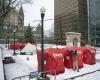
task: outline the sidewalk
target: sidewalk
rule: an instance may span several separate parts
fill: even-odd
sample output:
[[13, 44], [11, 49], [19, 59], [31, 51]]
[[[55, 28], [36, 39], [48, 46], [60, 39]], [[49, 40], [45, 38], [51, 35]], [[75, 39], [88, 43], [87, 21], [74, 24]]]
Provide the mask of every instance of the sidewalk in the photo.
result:
[[[88, 73], [95, 71], [99, 69], [100, 69], [100, 63], [96, 63], [95, 65], [88, 65], [84, 64], [84, 66], [81, 70], [80, 68], [80, 72], [74, 71], [71, 69], [67, 69], [66, 67], [65, 72], [66, 73], [61, 74], [56, 76], [56, 80], [65, 80], [76, 76]], [[55, 80], [54, 79], [53, 75], [51, 80]], [[100, 77], [99, 78], [100, 80]], [[79, 80], [80, 80], [80, 79], [79, 78]]]

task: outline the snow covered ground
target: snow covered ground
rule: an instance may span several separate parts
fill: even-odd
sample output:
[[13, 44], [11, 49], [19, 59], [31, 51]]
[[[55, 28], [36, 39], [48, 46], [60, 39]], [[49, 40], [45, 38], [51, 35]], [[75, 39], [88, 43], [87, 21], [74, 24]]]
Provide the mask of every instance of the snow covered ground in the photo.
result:
[[96, 54], [96, 59], [100, 60], [100, 54]]
[[1, 48], [0, 49], [0, 80], [4, 80], [4, 74], [2, 61], [2, 57]]
[[[37, 56], [35, 55], [29, 56], [31, 55], [16, 55], [18, 56], [14, 56], [14, 57], [16, 61], [16, 63], [9, 64], [5, 64], [5, 67], [7, 80], [13, 80], [11, 79], [21, 76], [28, 75], [31, 73], [29, 72], [37, 71], [37, 64], [38, 66], [37, 61]], [[88, 65], [84, 64], [84, 68], [80, 69], [80, 72], [76, 72], [71, 69], [69, 69], [65, 68], [65, 72], [62, 74], [57, 75], [56, 78], [56, 80], [63, 80], [73, 77], [86, 73], [95, 71], [96, 70], [100, 69], [100, 63], [98, 62], [94, 65]], [[100, 76], [98, 75], [100, 75], [100, 71], [96, 71], [96, 72], [89, 74], [87, 74], [87, 75], [76, 78], [73, 80], [100, 80]], [[5, 49], [3, 52], [3, 53], [8, 54], [14, 53], [13, 52], [13, 51]], [[99, 47], [97, 52], [98, 54], [97, 53], [96, 58], [100, 60], [100, 56], [99, 51], [100, 53], [99, 49], [100, 51]], [[55, 78], [54, 76], [50, 76], [49, 74], [51, 80], [54, 80]], [[21, 80], [28, 80], [28, 77], [26, 77]], [[50, 45], [51, 47], [55, 47], [54, 45]], [[46, 47], [49, 47], [49, 44], [47, 44]], [[27, 57], [29, 57], [29, 60], [27, 60]], [[17, 80], [19, 80], [18, 78]], [[34, 78], [33, 80], [35, 80]]]
[[29, 75], [31, 73], [29, 72], [35, 71], [34, 67], [31, 67], [22, 61], [19, 57], [16, 56], [14, 57], [16, 61], [17, 62], [9, 64], [5, 64], [5, 68], [6, 76], [7, 80], [12, 80], [14, 78], [26, 75]]
[[[30, 74], [30, 72], [36, 71], [37, 69], [37, 63], [36, 58], [33, 58], [37, 56], [35, 54], [32, 58], [32, 56], [28, 56], [29, 58], [29, 59], [28, 61], [26, 56], [22, 56], [18, 55], [19, 56], [15, 56], [16, 62], [16, 63], [11, 64], [7, 64], [5, 65], [5, 69], [7, 73], [6, 72], [7, 78], [7, 80], [10, 80], [16, 77], [17, 77]], [[90, 72], [100, 69], [100, 63], [98, 63], [94, 65], [84, 65], [84, 68], [80, 69], [80, 72], [76, 72], [71, 69], [67, 69], [66, 67], [65, 72], [66, 73], [61, 74], [56, 76], [56, 80], [65, 80], [65, 79], [73, 77], [79, 75]], [[99, 80], [100, 78], [100, 76], [96, 77], [96, 75], [100, 74], [100, 72], [97, 72], [89, 75], [83, 76], [83, 78], [82, 77], [76, 78], [76, 80], [80, 80], [82, 78], [83, 80], [84, 77], [84, 80], [91, 80], [92, 77], [93, 79], [94, 80]], [[55, 77], [53, 76], [51, 76], [51, 80], [54, 80]], [[28, 80], [27, 76], [26, 79], [24, 78], [25, 79], [23, 80]], [[95, 78], [97, 79], [94, 79]]]
[[[56, 76], [56, 80], [63, 80], [73, 77], [84, 74], [95, 71], [96, 70], [100, 69], [100, 63], [98, 63], [94, 65], [84, 65], [84, 68], [80, 69], [80, 72], [74, 71], [71, 69], [67, 69], [66, 67], [65, 72], [66, 73], [61, 74]], [[93, 80], [94, 80], [94, 77], [94, 76], [89, 76], [87, 78], [89, 79], [88, 80], [92, 80], [91, 79], [91, 77], [93, 78]], [[99, 79], [95, 79], [98, 80], [100, 80], [100, 76]], [[53, 80], [54, 80], [54, 78], [50, 79]], [[85, 76], [83, 77], [86, 78]], [[77, 79], [80, 80], [82, 79]], [[83, 79], [86, 80], [87, 79]], [[99, 73], [100, 75], [100, 72]], [[95, 77], [96, 77], [97, 76], [95, 76]]]
[[87, 74], [87, 75], [76, 78], [73, 80], [100, 80], [100, 71], [98, 72], [96, 72], [91, 74]]

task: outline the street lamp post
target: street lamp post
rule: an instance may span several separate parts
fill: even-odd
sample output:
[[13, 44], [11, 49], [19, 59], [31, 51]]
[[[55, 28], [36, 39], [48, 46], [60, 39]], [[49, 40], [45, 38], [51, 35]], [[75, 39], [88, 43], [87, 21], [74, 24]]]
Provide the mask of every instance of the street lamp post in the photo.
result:
[[41, 15], [41, 21], [42, 25], [41, 34], [41, 50], [42, 54], [41, 61], [41, 73], [42, 71], [41, 76], [43, 79], [44, 77], [44, 72], [43, 74], [44, 70], [44, 36], [43, 23], [44, 18], [46, 9], [43, 7], [40, 9]]
[[36, 54], [38, 50], [37, 47], [37, 40], [36, 35], [35, 33], [35, 37], [36, 49]]
[[14, 56], [15, 54], [15, 28], [13, 32], [14, 32]]

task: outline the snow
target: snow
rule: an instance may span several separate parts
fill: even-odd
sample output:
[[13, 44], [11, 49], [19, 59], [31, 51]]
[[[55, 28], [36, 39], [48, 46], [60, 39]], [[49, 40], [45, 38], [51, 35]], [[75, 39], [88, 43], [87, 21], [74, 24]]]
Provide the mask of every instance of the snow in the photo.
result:
[[100, 72], [94, 72], [96, 73], [88, 74], [85, 76], [80, 77], [78, 78], [73, 79], [75, 80], [100, 80]]
[[[37, 60], [37, 56], [36, 54], [34, 55], [20, 55], [14, 56], [14, 58], [16, 62], [11, 64], [5, 64], [5, 68], [6, 72], [7, 80], [10, 80], [16, 77], [27, 75], [31, 74], [30, 73], [30, 72], [37, 71], [37, 65], [38, 67]], [[62, 74], [60, 74], [56, 76], [56, 80], [63, 80], [73, 77], [86, 73], [92, 72], [96, 70], [100, 69], [100, 63], [96, 62], [96, 64], [94, 65], [88, 65], [84, 64], [84, 66], [81, 70], [80, 68], [80, 72], [72, 71], [74, 70], [65, 68], [65, 72]], [[86, 76], [82, 76], [74, 79], [72, 80], [100, 80], [100, 76], [98, 75], [100, 75], [100, 71], [97, 71], [97, 72], [85, 75]], [[12, 54], [13, 52], [14, 51], [10, 50], [5, 49], [3, 52], [5, 54]], [[99, 47], [97, 53], [99, 54], [96, 54], [96, 59], [99, 59], [100, 61], [100, 56], [99, 51], [100, 53], [99, 49], [100, 51]], [[47, 44], [46, 43], [45, 48], [50, 47], [56, 47], [55, 45], [51, 45]], [[55, 76], [48, 75], [50, 78], [50, 80], [54, 80]], [[28, 76], [22, 79], [23, 80], [28, 80]], [[61, 46], [56, 46], [60, 48], [63, 46], [59, 45]], [[27, 60], [27, 57], [29, 57], [29, 60]], [[0, 80], [1, 80], [1, 73], [0, 75]], [[0, 66], [1, 67], [1, 63]], [[34, 78], [33, 80], [35, 80]], [[0, 69], [1, 71], [1, 68]]]
[[[37, 55], [36, 54], [34, 55], [17, 55], [18, 59], [19, 57], [20, 59], [21, 60], [27, 64], [28, 66], [33, 67], [35, 67], [33, 68], [37, 71], [38, 64], [37, 59]], [[27, 60], [27, 57], [29, 57], [29, 60]]]
[[96, 48], [96, 59], [100, 60], [100, 48]]
[[[65, 46], [52, 44], [44, 44], [44, 48], [46, 49], [47, 48], [63, 48], [67, 46]], [[37, 44], [38, 47], [40, 47], [39, 50], [41, 48], [41, 44]]]
[[96, 59], [100, 60], [100, 54], [96, 54]]
[[0, 50], [0, 80], [4, 80], [4, 74], [2, 61], [2, 56], [1, 47]]
[[[96, 70], [100, 69], [100, 63], [96, 63], [95, 65], [88, 65], [84, 64], [84, 68], [80, 69], [80, 71], [79, 72], [75, 71], [74, 71], [71, 69], [69, 69], [65, 68], [65, 72], [62, 74], [56, 76], [56, 79], [59, 80], [63, 80], [73, 77], [87, 73], [92, 72]], [[54, 78], [53, 76], [51, 80], [55, 79]]]
[[26, 75], [29, 75], [31, 73], [29, 72], [35, 71], [34, 67], [30, 67], [22, 61], [19, 57], [15, 56], [14, 59], [15, 57], [16, 63], [9, 64], [5, 64], [5, 69], [7, 80], [12, 80], [14, 78]]

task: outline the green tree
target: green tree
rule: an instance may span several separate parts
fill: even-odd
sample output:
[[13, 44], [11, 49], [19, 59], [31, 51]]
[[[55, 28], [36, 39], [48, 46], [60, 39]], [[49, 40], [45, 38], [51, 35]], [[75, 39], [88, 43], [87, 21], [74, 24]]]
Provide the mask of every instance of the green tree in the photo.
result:
[[25, 35], [24, 33], [25, 38], [25, 42], [28, 43], [28, 42], [31, 43], [35, 43], [33, 32], [31, 26], [30, 28], [30, 24], [26, 30]]

